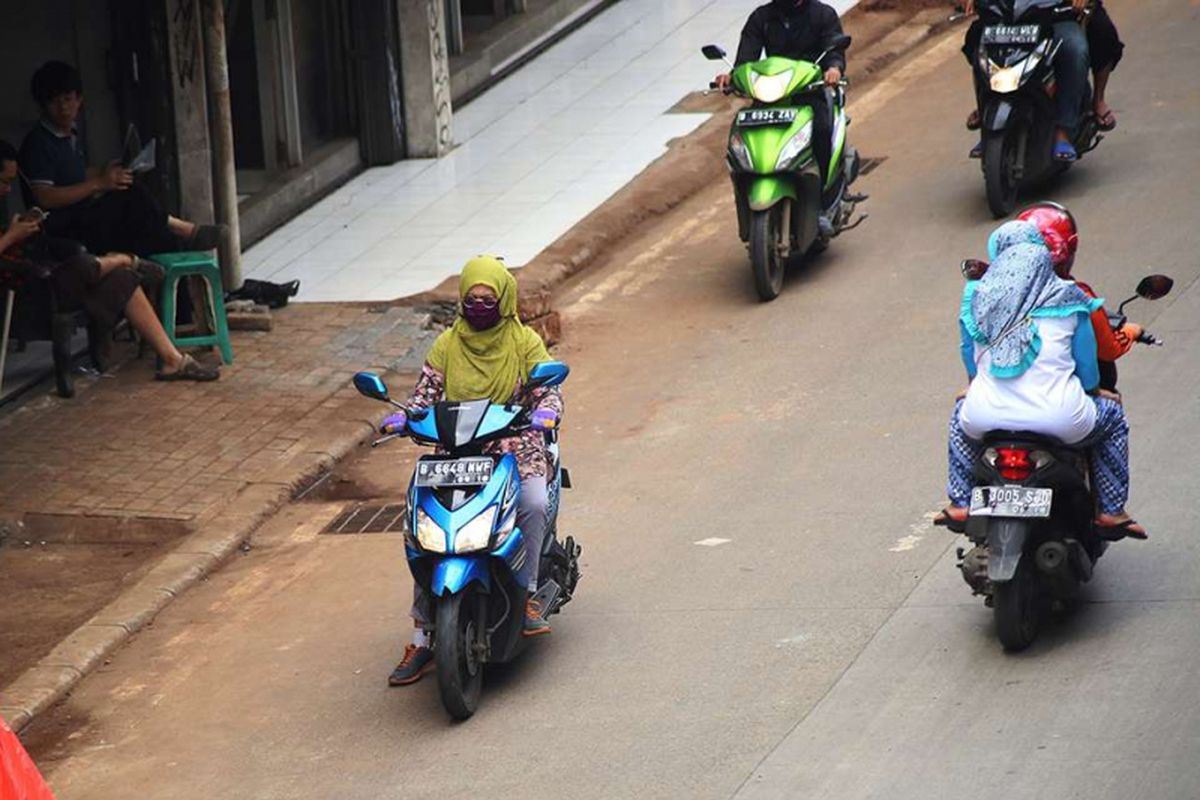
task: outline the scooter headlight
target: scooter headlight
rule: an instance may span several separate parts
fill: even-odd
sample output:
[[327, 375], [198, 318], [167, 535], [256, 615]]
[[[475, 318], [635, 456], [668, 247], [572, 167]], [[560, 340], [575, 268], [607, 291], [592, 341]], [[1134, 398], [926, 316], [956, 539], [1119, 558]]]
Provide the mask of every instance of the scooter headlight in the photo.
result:
[[1010, 93], [1016, 91], [1022, 84], [1026, 76], [1033, 73], [1041, 62], [1045, 53], [1044, 43], [1019, 62], [1005, 67], [990, 60], [986, 61], [986, 69], [989, 79], [991, 91], [999, 93]]
[[489, 545], [497, 510], [495, 505], [489, 507], [459, 529], [454, 538], [454, 552], [459, 553], [469, 553], [487, 549]]
[[423, 550], [436, 553], [446, 553], [446, 533], [420, 506], [416, 510], [416, 534], [417, 542]]
[[803, 126], [784, 146], [777, 160], [776, 171], [781, 172], [790, 171], [798, 158], [811, 144], [813, 128], [811, 120]]
[[737, 167], [747, 172], [754, 172], [754, 166], [748, 148], [742, 135], [739, 131], [735, 131], [731, 134], [730, 138], [728, 151], [731, 159]]
[[1002, 68], [992, 64], [989, 77], [990, 87], [993, 92], [1000, 93], [1010, 93], [1016, 91], [1020, 86], [1022, 76], [1024, 72], [1024, 63], [1008, 67]]
[[794, 71], [790, 69], [776, 75], [769, 76], [751, 72], [752, 93], [756, 100], [765, 103], [773, 103], [779, 101], [785, 96], [794, 76]]

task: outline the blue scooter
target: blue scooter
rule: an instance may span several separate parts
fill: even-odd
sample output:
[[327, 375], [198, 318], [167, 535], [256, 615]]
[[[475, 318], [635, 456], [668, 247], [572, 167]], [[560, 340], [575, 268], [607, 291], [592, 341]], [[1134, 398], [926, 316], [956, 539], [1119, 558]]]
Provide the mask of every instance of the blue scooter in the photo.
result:
[[[484, 664], [512, 661], [528, 642], [522, 635], [528, 590], [516, 577], [527, 561], [524, 538], [515, 521], [521, 485], [516, 460], [511, 454], [496, 456], [483, 454], [485, 444], [520, 434], [530, 428], [530, 410], [521, 406], [479, 401], [441, 402], [427, 409], [408, 411], [407, 431], [379, 438], [372, 447], [406, 434], [419, 444], [440, 447], [445, 454], [421, 456], [408, 489], [409, 522], [405, 550], [413, 578], [433, 599], [433, 649], [441, 700], [452, 718], [467, 719], [476, 711], [481, 693]], [[578, 581], [580, 548], [570, 536], [560, 543], [556, 530], [560, 491], [571, 486], [569, 472], [560, 465], [557, 430], [546, 433], [550, 464], [548, 524], [538, 568], [538, 590], [534, 595], [545, 618], [558, 612], [571, 598]], [[550, 361], [536, 365], [530, 372], [528, 388], [557, 386], [565, 381], [570, 369], [561, 362]], [[385, 382], [375, 373], [361, 372], [354, 375], [354, 385], [362, 395], [404, 408], [390, 396]]]

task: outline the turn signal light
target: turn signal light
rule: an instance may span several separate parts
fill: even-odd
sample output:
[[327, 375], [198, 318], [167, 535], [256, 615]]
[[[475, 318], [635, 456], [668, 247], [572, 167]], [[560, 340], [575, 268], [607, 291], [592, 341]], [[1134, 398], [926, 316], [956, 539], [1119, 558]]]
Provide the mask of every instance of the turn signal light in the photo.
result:
[[994, 465], [1002, 477], [1007, 480], [1023, 481], [1029, 478], [1034, 470], [1034, 464], [1030, 457], [1030, 451], [1024, 449], [1000, 447], [996, 449], [996, 459]]

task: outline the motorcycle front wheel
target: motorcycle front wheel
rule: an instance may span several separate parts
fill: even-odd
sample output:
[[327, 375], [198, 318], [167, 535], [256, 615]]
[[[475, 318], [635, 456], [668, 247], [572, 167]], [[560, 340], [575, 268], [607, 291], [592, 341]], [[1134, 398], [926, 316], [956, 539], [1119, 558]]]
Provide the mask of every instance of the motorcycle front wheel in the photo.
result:
[[453, 719], [464, 720], [471, 717], [478, 707], [482, 687], [483, 665], [476, 646], [482, 622], [476, 619], [473, 602], [464, 599], [463, 593], [442, 597], [437, 603], [434, 652], [440, 695], [444, 706]]
[[1034, 560], [1027, 556], [1021, 560], [1012, 579], [995, 585], [993, 591], [994, 619], [998, 638], [1005, 649], [1010, 652], [1019, 652], [1029, 647], [1036, 639], [1040, 628], [1041, 616], [1041, 599]]
[[984, 142], [983, 163], [987, 200], [990, 210], [996, 218], [1008, 216], [1016, 207], [1020, 182], [1016, 179], [1017, 135], [1016, 131], [1011, 129], [986, 135]]
[[786, 214], [790, 214], [789, 201], [783, 201], [768, 210], [752, 212], [750, 231], [750, 257], [756, 291], [760, 299], [765, 302], [773, 300], [782, 292], [786, 260], [783, 254], [786, 243], [782, 240], [786, 234], [782, 222]]

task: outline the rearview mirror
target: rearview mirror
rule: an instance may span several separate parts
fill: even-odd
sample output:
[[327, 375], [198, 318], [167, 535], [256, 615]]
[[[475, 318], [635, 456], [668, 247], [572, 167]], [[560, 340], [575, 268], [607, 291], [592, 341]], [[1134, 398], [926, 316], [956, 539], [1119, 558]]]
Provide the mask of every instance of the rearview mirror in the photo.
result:
[[546, 361], [536, 365], [530, 370], [529, 383], [531, 387], [550, 387], [559, 385], [565, 381], [570, 372], [570, 368], [565, 363], [558, 361]]
[[960, 267], [963, 277], [967, 280], [978, 280], [983, 277], [990, 265], [988, 262], [977, 259], [964, 259], [961, 263]]
[[369, 398], [386, 402], [390, 401], [388, 389], [384, 381], [379, 375], [369, 372], [359, 372], [354, 375], [353, 384], [359, 393]]
[[1148, 276], [1139, 283], [1136, 289], [1136, 294], [1141, 297], [1148, 300], [1155, 300], [1160, 299], [1170, 293], [1173, 287], [1174, 283], [1173, 279], [1165, 275], [1158, 274]]
[[701, 50], [702, 54], [709, 60], [723, 60], [726, 56], [726, 52], [720, 47], [713, 44], [702, 46]]
[[831, 39], [826, 46], [826, 51], [841, 50], [847, 49], [852, 44], [852, 38], [850, 35], [842, 34]]

